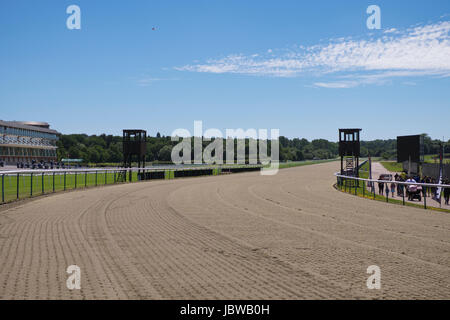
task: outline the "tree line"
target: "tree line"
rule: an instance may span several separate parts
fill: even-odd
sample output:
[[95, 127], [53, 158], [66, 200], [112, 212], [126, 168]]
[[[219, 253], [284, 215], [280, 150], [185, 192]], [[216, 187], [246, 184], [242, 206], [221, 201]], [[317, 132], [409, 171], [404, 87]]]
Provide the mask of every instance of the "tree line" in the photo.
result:
[[[123, 161], [122, 150], [122, 137], [110, 135], [62, 134], [57, 142], [58, 150], [58, 160], [65, 158], [72, 158], [83, 159], [87, 162], [94, 163], [119, 163]], [[320, 159], [332, 159], [338, 157], [339, 143], [330, 141], [323, 139], [317, 139], [310, 141], [306, 139], [295, 138], [291, 139], [282, 136], [279, 138], [280, 152], [279, 150], [280, 161], [296, 161]], [[146, 159], [150, 162], [156, 161], [163, 162], [170, 162], [171, 158], [171, 149], [179, 142], [172, 142], [170, 136], [162, 136], [158, 133], [155, 137], [147, 137], [147, 148]], [[380, 157], [387, 160], [392, 160], [396, 158], [396, 153], [397, 143], [396, 139], [391, 139], [387, 140], [361, 141], [361, 156], [366, 158], [369, 154], [373, 157]], [[441, 143], [441, 141], [432, 139], [424, 133], [424, 146], [425, 154], [438, 154]], [[450, 139], [445, 145], [445, 152], [450, 154]], [[248, 154], [248, 140], [245, 140], [246, 154]], [[211, 142], [203, 142], [204, 147]], [[270, 142], [269, 144], [269, 156], [270, 154]], [[223, 158], [226, 159], [225, 153]]]

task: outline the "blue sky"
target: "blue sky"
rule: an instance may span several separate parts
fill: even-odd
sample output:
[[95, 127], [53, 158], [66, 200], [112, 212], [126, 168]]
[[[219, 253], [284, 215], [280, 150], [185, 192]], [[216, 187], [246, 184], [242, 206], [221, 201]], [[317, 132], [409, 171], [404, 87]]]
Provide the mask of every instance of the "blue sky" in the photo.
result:
[[[193, 120], [202, 120], [205, 128], [255, 128], [280, 129], [280, 134], [290, 137], [322, 138], [336, 140], [338, 127], [363, 127], [363, 139], [394, 138], [398, 135], [428, 132], [434, 138], [450, 139], [450, 1], [377, 1], [161, 1], [45, 0], [39, 1], [5, 0], [0, 3], [0, 120], [38, 120], [51, 122], [52, 127], [64, 133], [119, 134], [123, 128], [144, 128], [153, 136], [158, 132], [169, 136], [176, 128], [185, 128], [193, 132]], [[66, 8], [73, 3], [81, 8], [81, 30], [69, 30], [66, 26]], [[381, 30], [368, 30], [366, 8], [373, 3], [381, 8]]]

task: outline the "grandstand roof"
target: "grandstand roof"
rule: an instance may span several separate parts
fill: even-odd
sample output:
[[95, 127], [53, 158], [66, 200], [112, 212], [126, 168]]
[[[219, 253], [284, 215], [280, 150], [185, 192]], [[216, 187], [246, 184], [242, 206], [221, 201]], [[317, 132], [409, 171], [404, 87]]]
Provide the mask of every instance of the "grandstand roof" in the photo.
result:
[[41, 132], [53, 134], [60, 134], [58, 131], [43, 127], [48, 125], [48, 123], [36, 122], [32, 122], [10, 121], [6, 121], [0, 120], [0, 126], [3, 126], [13, 128], [23, 129]]

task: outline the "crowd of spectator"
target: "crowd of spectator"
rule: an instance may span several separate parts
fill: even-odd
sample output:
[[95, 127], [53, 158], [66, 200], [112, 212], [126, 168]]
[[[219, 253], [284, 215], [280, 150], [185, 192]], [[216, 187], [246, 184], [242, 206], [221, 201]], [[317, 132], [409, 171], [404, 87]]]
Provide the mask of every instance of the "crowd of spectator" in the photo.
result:
[[[401, 184], [396, 183], [399, 182], [418, 183], [429, 184], [438, 184], [437, 180], [434, 178], [426, 176], [422, 178], [418, 176], [412, 176], [408, 178], [405, 173], [397, 174], [393, 178], [392, 175], [384, 174], [379, 176], [378, 180], [387, 182], [378, 182], [378, 191], [380, 195], [384, 196], [384, 195], [393, 197], [397, 196], [401, 197], [406, 193], [408, 196], [408, 186]], [[420, 188], [423, 197], [435, 198], [438, 192], [438, 188], [434, 186], [430, 187], [423, 186], [425, 187]], [[443, 188], [443, 194], [444, 200], [446, 205], [449, 205], [450, 199], [450, 188]], [[450, 185], [450, 179], [446, 179], [441, 183], [445, 185]]]
[[[46, 162], [42, 161], [42, 160], [38, 162], [34, 160], [32, 160], [30, 164], [30, 162], [17, 162], [17, 168], [20, 169], [71, 169], [72, 167], [61, 162], [53, 162], [55, 161]], [[73, 166], [76, 168], [80, 168], [82, 166], [78, 165]]]

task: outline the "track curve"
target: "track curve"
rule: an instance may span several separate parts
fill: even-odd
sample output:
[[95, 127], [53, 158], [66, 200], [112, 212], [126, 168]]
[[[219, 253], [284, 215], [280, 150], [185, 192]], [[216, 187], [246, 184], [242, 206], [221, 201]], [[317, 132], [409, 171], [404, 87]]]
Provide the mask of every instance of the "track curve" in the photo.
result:
[[[354, 197], [337, 191], [333, 187], [336, 162], [281, 170], [276, 176], [263, 176], [252, 173], [127, 184], [58, 194], [28, 202], [0, 212], [0, 299], [344, 299], [405, 298], [450, 299], [450, 215], [387, 204]], [[75, 264], [81, 268], [81, 290], [68, 290], [66, 267]], [[367, 267], [376, 264], [381, 268], [381, 290], [367, 290]]]

